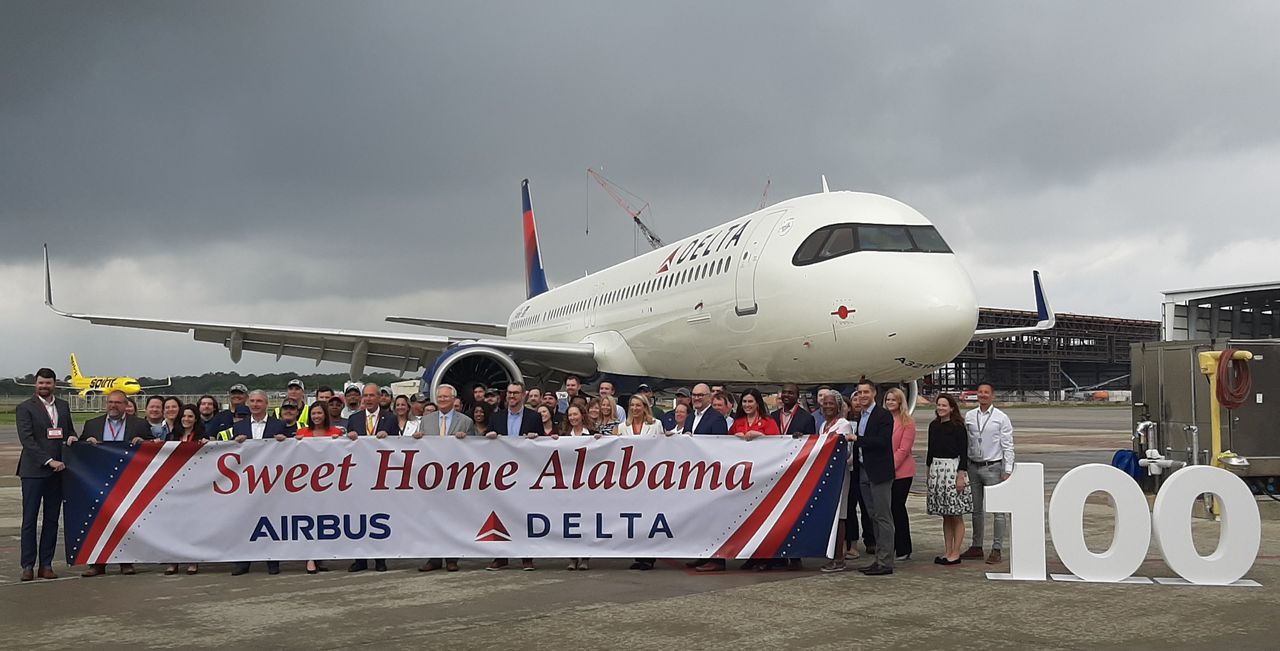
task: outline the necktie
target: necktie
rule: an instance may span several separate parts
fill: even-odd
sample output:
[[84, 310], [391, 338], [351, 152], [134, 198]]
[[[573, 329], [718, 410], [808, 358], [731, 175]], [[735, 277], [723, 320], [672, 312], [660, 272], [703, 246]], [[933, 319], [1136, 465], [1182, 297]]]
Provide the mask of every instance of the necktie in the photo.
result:
[[440, 414], [439, 431], [439, 435], [443, 437], [446, 435], [447, 422], [446, 415], [443, 413]]
[[367, 413], [366, 426], [366, 435], [373, 435], [374, 433], [375, 421], [373, 413]]

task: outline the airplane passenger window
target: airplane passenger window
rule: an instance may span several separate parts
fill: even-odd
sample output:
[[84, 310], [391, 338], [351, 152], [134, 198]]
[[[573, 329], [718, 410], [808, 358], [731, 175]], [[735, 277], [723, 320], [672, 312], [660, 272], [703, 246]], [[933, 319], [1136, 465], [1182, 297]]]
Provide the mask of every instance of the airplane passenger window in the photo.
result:
[[907, 233], [906, 227], [902, 226], [882, 225], [860, 225], [858, 229], [858, 239], [863, 251], [887, 251], [902, 252], [913, 251], [915, 247]]

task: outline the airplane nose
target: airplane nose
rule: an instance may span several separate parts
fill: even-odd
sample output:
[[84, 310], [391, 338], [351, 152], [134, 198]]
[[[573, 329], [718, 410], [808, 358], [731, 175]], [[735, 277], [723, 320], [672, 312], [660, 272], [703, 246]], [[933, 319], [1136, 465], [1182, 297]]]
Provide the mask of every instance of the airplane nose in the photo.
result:
[[895, 338], [906, 337], [898, 342], [900, 349], [909, 352], [913, 361], [927, 365], [938, 365], [950, 362], [969, 344], [977, 323], [977, 308], [975, 292], [969, 276], [958, 263], [937, 266], [936, 273], [919, 276], [922, 280], [918, 286], [909, 288], [902, 300], [910, 305], [903, 311], [908, 317], [903, 321], [910, 326], [901, 328]]

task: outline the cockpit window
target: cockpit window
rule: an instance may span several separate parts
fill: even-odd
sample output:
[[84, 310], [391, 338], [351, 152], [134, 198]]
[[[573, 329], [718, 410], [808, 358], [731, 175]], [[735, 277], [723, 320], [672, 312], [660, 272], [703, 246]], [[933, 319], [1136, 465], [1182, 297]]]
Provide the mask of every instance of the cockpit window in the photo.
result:
[[818, 229], [803, 241], [793, 257], [793, 265], [802, 266], [861, 251], [940, 253], [952, 253], [949, 247], [934, 227], [928, 225], [836, 224]]
[[858, 234], [860, 245], [860, 250], [873, 251], [886, 251], [906, 252], [914, 250], [914, 245], [907, 233], [905, 226], [875, 225], [863, 225], [858, 227]]
[[952, 251], [935, 228], [932, 226], [909, 226], [907, 228], [916, 246], [917, 250], [924, 252], [937, 253], [951, 253]]

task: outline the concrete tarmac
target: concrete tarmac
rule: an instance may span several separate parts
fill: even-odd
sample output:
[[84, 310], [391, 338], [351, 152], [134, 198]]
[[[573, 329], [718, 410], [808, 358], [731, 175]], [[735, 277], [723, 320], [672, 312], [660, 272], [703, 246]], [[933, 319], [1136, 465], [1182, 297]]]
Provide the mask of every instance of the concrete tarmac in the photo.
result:
[[[0, 477], [0, 646], [7, 649], [118, 648], [522, 648], [733, 649], [756, 648], [1200, 648], [1229, 645], [1237, 649], [1276, 649], [1280, 625], [1272, 618], [1280, 606], [1280, 504], [1263, 499], [1263, 547], [1248, 577], [1262, 584], [1261, 588], [992, 581], [984, 573], [1007, 571], [1008, 563], [992, 566], [977, 561], [946, 568], [930, 562], [942, 549], [940, 518], [927, 516], [922, 493], [909, 496], [914, 554], [890, 577], [866, 577], [854, 572], [829, 575], [815, 571], [822, 559], [806, 560], [804, 571], [692, 573], [676, 561], [664, 561], [652, 572], [628, 571], [629, 559], [596, 559], [588, 572], [567, 572], [559, 559], [538, 559], [538, 571], [483, 572], [484, 559], [464, 559], [462, 573], [417, 572], [418, 560], [391, 560], [389, 572], [346, 573], [345, 564], [329, 563], [335, 571], [306, 576], [300, 563], [284, 563], [281, 576], [268, 576], [259, 564], [247, 576], [231, 577], [225, 564], [202, 565], [198, 576], [163, 577], [163, 566], [140, 566], [137, 576], [78, 577], [80, 569], [54, 563], [60, 579], [18, 583], [19, 488], [15, 477]], [[1046, 476], [1055, 478], [1081, 462], [1108, 461], [1113, 450], [1128, 446], [1128, 409], [1022, 408], [1009, 411], [1017, 429], [1019, 460], [1046, 462]], [[1109, 544], [1114, 514], [1104, 499], [1086, 506], [1086, 536], [1095, 552]], [[1193, 525], [1198, 548], [1205, 554], [1216, 544], [1218, 524], [1198, 518]], [[1173, 577], [1153, 546], [1138, 576]], [[0, 464], [12, 469], [18, 449], [11, 430], [0, 433]], [[1048, 544], [1049, 572], [1066, 572]], [[923, 434], [916, 446], [923, 466]]]

